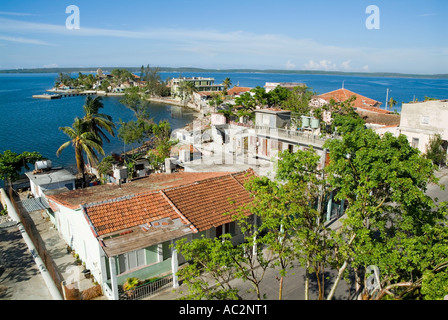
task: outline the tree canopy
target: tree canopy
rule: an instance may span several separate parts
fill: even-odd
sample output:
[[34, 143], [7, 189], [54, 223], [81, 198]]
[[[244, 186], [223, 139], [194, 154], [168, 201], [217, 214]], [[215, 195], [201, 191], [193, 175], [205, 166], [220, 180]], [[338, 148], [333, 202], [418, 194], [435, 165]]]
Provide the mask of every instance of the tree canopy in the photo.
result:
[[4, 180], [4, 182], [10, 184], [18, 179], [19, 179], [21, 171], [24, 169], [30, 170], [29, 164], [34, 164], [35, 162], [43, 159], [43, 157], [40, 153], [36, 152], [30, 152], [26, 151], [19, 154], [14, 152], [10, 150], [6, 150], [2, 153], [4, 154], [0, 153], [0, 179]]

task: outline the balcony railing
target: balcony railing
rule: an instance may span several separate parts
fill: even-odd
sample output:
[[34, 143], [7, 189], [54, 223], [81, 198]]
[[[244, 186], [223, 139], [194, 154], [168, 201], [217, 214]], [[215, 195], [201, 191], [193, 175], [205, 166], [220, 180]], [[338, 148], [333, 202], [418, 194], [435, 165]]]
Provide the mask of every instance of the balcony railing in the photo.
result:
[[256, 132], [258, 134], [264, 134], [272, 138], [284, 138], [296, 141], [302, 141], [309, 142], [321, 145], [328, 139], [333, 137], [326, 137], [328, 136], [323, 137], [309, 133], [301, 131], [293, 130], [288, 130], [280, 128], [274, 128], [262, 126], [255, 126]]
[[164, 276], [146, 283], [135, 288], [127, 291], [123, 291], [122, 288], [119, 288], [119, 300], [140, 300], [148, 297], [157, 293], [172, 283], [173, 279], [172, 273], [168, 275]]

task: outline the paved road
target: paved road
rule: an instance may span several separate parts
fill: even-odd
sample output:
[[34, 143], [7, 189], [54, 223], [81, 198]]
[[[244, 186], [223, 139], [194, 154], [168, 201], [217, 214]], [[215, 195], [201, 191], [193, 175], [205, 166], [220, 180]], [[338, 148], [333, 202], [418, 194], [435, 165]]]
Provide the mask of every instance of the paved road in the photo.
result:
[[0, 300], [51, 300], [52, 297], [38, 268], [17, 226], [13, 226], [8, 228], [0, 227]]
[[[6, 227], [0, 224], [0, 300], [51, 300], [52, 298], [24, 240], [16, 226]], [[63, 276], [67, 276], [67, 270], [74, 265], [74, 258], [64, 252], [65, 244], [54, 228], [36, 213], [31, 215], [39, 230]], [[302, 268], [295, 268], [288, 276], [285, 282], [283, 300], [302, 300], [304, 296], [304, 274]], [[435, 173], [440, 179], [440, 183], [447, 186], [447, 190], [441, 190], [438, 186], [432, 185], [428, 186], [428, 194], [433, 197], [437, 197], [441, 201], [448, 201], [448, 167]], [[278, 298], [278, 282], [274, 277], [275, 270], [270, 269], [262, 285], [262, 292], [266, 294], [268, 299], [274, 300]], [[181, 297], [182, 291], [186, 291], [186, 287], [182, 286], [176, 290], [169, 288], [155, 296], [148, 298], [152, 300], [172, 300]], [[250, 283], [239, 281], [238, 286], [244, 299], [257, 299], [251, 287]], [[347, 299], [350, 293], [350, 287], [344, 280], [339, 286], [335, 296], [336, 299]], [[316, 299], [316, 287], [312, 286], [310, 292], [310, 299]], [[331, 278], [335, 275], [330, 273], [325, 288], [330, 289]]]

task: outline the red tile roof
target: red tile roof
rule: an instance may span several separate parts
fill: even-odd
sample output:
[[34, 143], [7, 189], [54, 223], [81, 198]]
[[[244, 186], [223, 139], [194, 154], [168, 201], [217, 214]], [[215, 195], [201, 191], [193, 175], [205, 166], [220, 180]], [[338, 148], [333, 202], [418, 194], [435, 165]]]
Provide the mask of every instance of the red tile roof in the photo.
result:
[[169, 174], [168, 173], [152, 174], [146, 177], [119, 186], [114, 184], [110, 184], [91, 187], [83, 189], [79, 189], [49, 196], [47, 198], [72, 209], [77, 209], [81, 205], [94, 203], [126, 196], [133, 194], [133, 195], [177, 186], [224, 175], [229, 174], [225, 172], [177, 172]]
[[[173, 224], [175, 220], [180, 221], [184, 226], [188, 226], [196, 232], [206, 230], [214, 226], [218, 226], [232, 221], [231, 216], [223, 215], [252, 200], [250, 194], [243, 186], [244, 182], [256, 174], [250, 169], [239, 173], [190, 173], [154, 174], [152, 179], [143, 179], [147, 187], [145, 192], [141, 192], [142, 188], [134, 186], [125, 188], [127, 184], [123, 185], [120, 193], [111, 193], [111, 186], [101, 186], [84, 189], [90, 195], [86, 198], [76, 196], [84, 192], [77, 190], [53, 196], [49, 196], [49, 198], [62, 204], [68, 203], [67, 199], [73, 194], [75, 199], [68, 206], [72, 208], [74, 203], [79, 203], [83, 199], [95, 200], [97, 202], [84, 203], [83, 208], [85, 214], [89, 221], [94, 232], [98, 236], [105, 236], [144, 226], [148, 226], [163, 219], [169, 224]], [[93, 197], [93, 194], [103, 194], [103, 196]], [[153, 187], [147, 186], [150, 180]]]
[[206, 180], [187, 186], [165, 191], [166, 195], [178, 209], [195, 227], [199, 232], [228, 223], [233, 221], [232, 214], [235, 214], [237, 208], [252, 201], [251, 195], [244, 187], [244, 182], [251, 176], [253, 176], [253, 172], [244, 172]]
[[345, 101], [353, 96], [356, 96], [356, 100], [352, 102], [355, 109], [361, 109], [368, 111], [380, 113], [384, 114], [388, 114], [391, 112], [380, 108], [379, 107], [382, 103], [353, 92], [344, 88], [339, 89], [317, 96], [329, 102], [330, 102], [331, 98], [337, 102], [341, 102]]
[[227, 94], [232, 96], [233, 95], [238, 95], [242, 93], [248, 92], [252, 89], [248, 87], [233, 87], [227, 91]]

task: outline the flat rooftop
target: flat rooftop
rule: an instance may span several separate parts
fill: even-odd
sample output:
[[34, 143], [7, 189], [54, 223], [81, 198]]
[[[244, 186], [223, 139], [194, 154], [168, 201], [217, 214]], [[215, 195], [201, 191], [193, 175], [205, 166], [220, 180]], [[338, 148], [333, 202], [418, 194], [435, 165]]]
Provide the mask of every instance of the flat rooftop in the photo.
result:
[[32, 181], [37, 185], [41, 186], [60, 182], [71, 181], [75, 180], [76, 178], [74, 175], [65, 169], [52, 169], [48, 171], [38, 172], [26, 172], [25, 175]]

